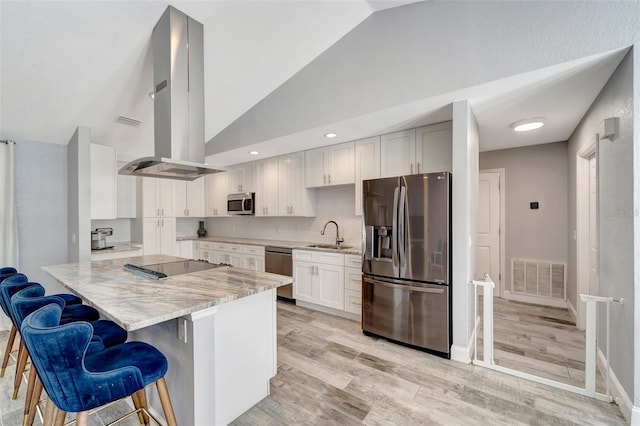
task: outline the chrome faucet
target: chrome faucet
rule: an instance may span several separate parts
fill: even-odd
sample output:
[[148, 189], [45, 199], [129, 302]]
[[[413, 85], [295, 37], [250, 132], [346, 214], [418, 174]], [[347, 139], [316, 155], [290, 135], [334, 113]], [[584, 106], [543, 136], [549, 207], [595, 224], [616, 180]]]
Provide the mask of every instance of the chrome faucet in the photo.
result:
[[339, 227], [337, 223], [335, 221], [331, 220], [326, 223], [325, 224], [322, 231], [321, 230], [321, 235], [324, 235], [325, 233], [326, 228], [328, 224], [333, 223], [336, 227], [336, 245], [338, 245], [343, 242], [344, 242], [344, 239], [339, 236]]

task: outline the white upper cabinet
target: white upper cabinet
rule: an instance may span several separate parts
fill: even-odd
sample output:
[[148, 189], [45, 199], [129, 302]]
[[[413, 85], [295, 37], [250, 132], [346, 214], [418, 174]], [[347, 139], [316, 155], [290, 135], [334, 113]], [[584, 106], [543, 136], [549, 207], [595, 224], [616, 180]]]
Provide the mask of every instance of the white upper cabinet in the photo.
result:
[[355, 141], [355, 213], [358, 217], [362, 215], [362, 180], [381, 178], [380, 165], [381, 158], [380, 151], [380, 136]]
[[144, 177], [141, 184], [142, 192], [141, 201], [142, 199], [142, 217], [175, 217], [173, 201], [173, 195], [172, 180], [148, 177]]
[[278, 157], [279, 212], [279, 216], [315, 216], [315, 192], [312, 190], [307, 190], [304, 183], [304, 152], [300, 152], [288, 155]]
[[354, 183], [354, 142], [348, 142], [305, 152], [305, 180], [307, 188], [335, 185], [341, 185]]
[[116, 207], [117, 197], [117, 172], [116, 149], [112, 147], [95, 144], [90, 144], [90, 197], [91, 219], [115, 219], [117, 215]]
[[172, 194], [174, 205], [175, 217], [205, 217], [205, 178], [201, 177], [193, 181], [182, 181], [176, 180], [172, 181]]
[[[117, 177], [117, 218], [136, 218], [136, 210], [137, 202], [136, 198], [137, 194], [137, 177], [129, 175], [122, 175], [118, 174]], [[124, 162], [118, 162], [118, 169], [127, 163]]]
[[278, 158], [275, 157], [255, 162], [255, 179], [256, 183], [255, 206], [255, 216], [278, 216], [279, 213], [278, 208], [279, 201], [278, 192], [279, 191], [278, 184]]
[[251, 162], [233, 166], [229, 169], [232, 169], [228, 172], [229, 186], [228, 190], [230, 194], [244, 192], [255, 192], [255, 162]]
[[405, 175], [414, 173], [415, 165], [415, 129], [412, 129], [384, 135], [381, 136], [381, 177], [389, 177]]
[[445, 122], [418, 128], [416, 133], [417, 173], [426, 173], [448, 171], [450, 172], [452, 168], [452, 131], [451, 122]]
[[220, 216], [227, 216], [228, 175], [225, 171], [204, 176], [205, 178], [205, 216], [209, 217]]
[[447, 171], [451, 170], [452, 147], [451, 122], [444, 122], [409, 130], [394, 133], [381, 136], [381, 177], [390, 177], [403, 175]]

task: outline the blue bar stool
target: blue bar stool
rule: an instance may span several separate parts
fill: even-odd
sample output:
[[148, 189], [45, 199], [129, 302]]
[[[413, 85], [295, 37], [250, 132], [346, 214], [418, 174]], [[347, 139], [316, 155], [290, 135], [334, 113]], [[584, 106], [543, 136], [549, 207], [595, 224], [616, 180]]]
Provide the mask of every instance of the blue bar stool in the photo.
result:
[[[5, 372], [15, 341], [17, 330], [12, 319], [8, 308], [0, 294], [0, 306], [7, 317], [12, 320], [12, 325], [3, 358], [2, 365], [0, 371], [0, 378], [4, 376]], [[23, 274], [18, 273], [16, 269], [11, 267], [0, 268], [0, 285], [6, 281], [8, 283], [12, 282], [13, 283], [28, 282], [28, 278]], [[64, 294], [59, 294], [65, 301], [66, 305], [82, 304], [82, 300], [73, 294]]]
[[[65, 310], [65, 303], [63, 299], [58, 296], [44, 296], [46, 290], [40, 284], [34, 283], [34, 284], [17, 292], [11, 299], [11, 303], [13, 315], [19, 328], [26, 317], [33, 312], [42, 307], [52, 303], [56, 304]], [[112, 321], [104, 320], [98, 320], [90, 322], [95, 330], [88, 351], [92, 352], [126, 342], [127, 337], [127, 332]], [[41, 384], [36, 385], [36, 378], [35, 369], [30, 370], [24, 410], [24, 417], [26, 419], [26, 424], [32, 424], [35, 413], [35, 408], [39, 400], [42, 389]], [[62, 324], [75, 321], [74, 317], [61, 320]]]
[[[87, 353], [93, 333], [93, 327], [87, 322], [77, 322], [60, 325], [62, 309], [56, 304], [51, 304], [37, 310], [26, 318], [22, 324], [21, 333], [37, 373], [49, 397], [45, 422], [53, 417], [53, 404], [59, 410], [55, 417], [55, 425], [63, 425], [67, 412], [77, 413], [77, 426], [86, 426], [88, 421], [88, 411], [131, 395], [135, 405], [140, 405], [140, 392], [148, 385], [155, 382], [163, 409], [165, 418], [169, 426], [177, 425], [175, 416], [164, 377], [168, 368], [167, 360], [164, 355], [152, 346], [142, 342], [129, 342], [99, 351]], [[145, 409], [145, 415], [150, 415]]]
[[[11, 299], [14, 294], [23, 289], [40, 284], [32, 282], [25, 282], [22, 274], [17, 274], [4, 280], [0, 286], [0, 295], [3, 302], [8, 311], [14, 327], [19, 331], [19, 324], [16, 319], [11, 303]], [[63, 313], [64, 322], [76, 320], [94, 321], [99, 319], [99, 315], [98, 311], [91, 307], [84, 305], [72, 305], [64, 308]], [[28, 359], [28, 355], [24, 348], [23, 342], [21, 340], [19, 348], [14, 381], [14, 385], [13, 400], [17, 399], [17, 397], [22, 380], [21, 381]]]

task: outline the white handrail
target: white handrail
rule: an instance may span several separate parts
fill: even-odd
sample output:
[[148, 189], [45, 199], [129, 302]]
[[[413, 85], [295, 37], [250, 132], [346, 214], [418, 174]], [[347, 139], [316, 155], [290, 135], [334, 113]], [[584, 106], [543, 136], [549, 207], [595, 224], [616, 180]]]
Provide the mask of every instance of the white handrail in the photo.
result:
[[623, 303], [625, 299], [621, 298], [617, 299], [612, 297], [599, 296], [584, 294], [580, 294], [580, 300], [586, 303], [586, 317], [585, 354], [585, 387], [587, 391], [595, 395], [596, 353], [596, 303], [606, 303], [606, 328], [605, 332], [606, 338], [606, 394], [611, 400], [610, 387], [610, 303]]

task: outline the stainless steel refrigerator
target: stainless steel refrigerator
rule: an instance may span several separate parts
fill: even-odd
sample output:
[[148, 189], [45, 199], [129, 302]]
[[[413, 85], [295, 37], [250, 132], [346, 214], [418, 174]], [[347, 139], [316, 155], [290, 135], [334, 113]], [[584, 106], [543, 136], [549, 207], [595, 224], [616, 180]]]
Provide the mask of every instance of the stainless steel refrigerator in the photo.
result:
[[365, 334], [380, 336], [404, 344], [435, 353], [448, 358], [450, 354], [451, 336], [451, 316], [450, 201], [451, 175], [447, 172], [368, 180], [363, 181], [363, 208], [364, 238], [362, 298], [362, 327]]

